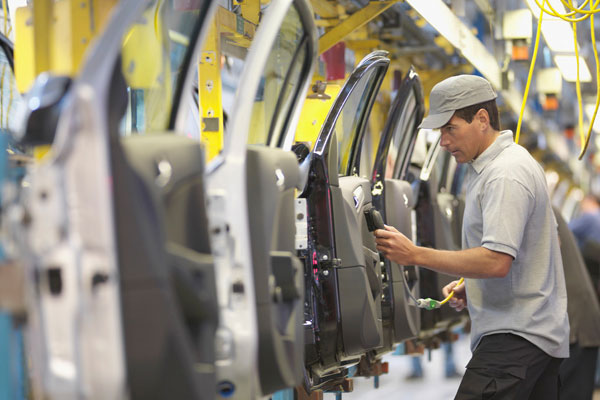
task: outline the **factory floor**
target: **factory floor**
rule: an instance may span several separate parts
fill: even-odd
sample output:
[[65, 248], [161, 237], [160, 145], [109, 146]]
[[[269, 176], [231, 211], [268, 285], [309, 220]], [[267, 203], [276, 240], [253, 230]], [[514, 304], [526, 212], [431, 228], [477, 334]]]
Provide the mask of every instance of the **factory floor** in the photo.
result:
[[[407, 379], [412, 370], [410, 356], [386, 355], [383, 360], [389, 362], [389, 373], [380, 377], [379, 388], [374, 390], [374, 378], [354, 378], [354, 392], [343, 394], [342, 399], [347, 400], [413, 400], [417, 399], [438, 400], [449, 400], [453, 399], [460, 383], [461, 377], [445, 378], [444, 373], [444, 353], [443, 349], [431, 350], [431, 358], [429, 362], [427, 351], [422, 357], [423, 378], [417, 379]], [[471, 356], [469, 345], [469, 339], [467, 335], [461, 335], [458, 341], [453, 344], [453, 356], [457, 370], [462, 373]], [[334, 400], [336, 395], [332, 393], [326, 393], [323, 400]], [[596, 390], [593, 400], [600, 400], [600, 390]]]

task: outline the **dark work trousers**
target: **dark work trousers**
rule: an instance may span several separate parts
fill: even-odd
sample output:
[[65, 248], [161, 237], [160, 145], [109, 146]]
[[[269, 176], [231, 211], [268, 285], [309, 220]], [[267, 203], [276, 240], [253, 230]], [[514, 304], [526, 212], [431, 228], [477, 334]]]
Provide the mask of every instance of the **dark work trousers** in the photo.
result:
[[560, 368], [561, 389], [560, 394], [562, 399], [571, 400], [591, 400], [593, 396], [596, 361], [598, 354], [598, 347], [581, 347], [576, 343], [570, 345], [570, 357], [563, 362]]
[[492, 400], [559, 400], [559, 369], [562, 359], [553, 358], [527, 340], [516, 335], [505, 333], [484, 336], [475, 350], [459, 387], [455, 400]]

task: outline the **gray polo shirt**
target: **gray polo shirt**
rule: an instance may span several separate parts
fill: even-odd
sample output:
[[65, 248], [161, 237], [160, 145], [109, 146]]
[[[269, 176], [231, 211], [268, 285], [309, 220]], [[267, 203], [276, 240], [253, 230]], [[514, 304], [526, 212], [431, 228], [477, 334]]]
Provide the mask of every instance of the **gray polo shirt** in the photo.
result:
[[524, 148], [514, 143], [512, 132], [503, 130], [495, 142], [470, 164], [466, 178], [466, 201], [463, 225], [462, 249], [481, 247], [511, 255], [514, 259], [508, 275], [503, 278], [466, 279], [466, 287], [469, 313], [472, 321], [471, 346], [473, 352], [483, 336], [496, 333], [512, 333], [525, 338], [553, 357], [566, 358], [569, 354], [569, 324], [567, 314], [567, 302], [565, 281], [558, 239], [556, 221], [552, 211], [544, 173], [541, 167]]

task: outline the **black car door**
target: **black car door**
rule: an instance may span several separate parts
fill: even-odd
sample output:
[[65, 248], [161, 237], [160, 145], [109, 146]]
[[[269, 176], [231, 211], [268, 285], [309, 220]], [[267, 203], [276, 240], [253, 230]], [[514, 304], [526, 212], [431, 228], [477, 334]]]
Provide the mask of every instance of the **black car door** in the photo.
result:
[[[382, 215], [386, 224], [393, 226], [409, 238], [413, 238], [413, 209], [417, 199], [410, 184], [407, 180], [408, 169], [418, 131], [418, 126], [423, 118], [424, 110], [423, 97], [420, 79], [413, 69], [411, 68], [402, 82], [392, 106], [381, 137], [372, 173], [373, 203]], [[402, 266], [385, 259], [383, 271], [383, 291], [384, 295], [383, 306], [390, 318], [391, 333], [389, 346], [417, 335], [420, 328], [420, 313], [415, 301], [419, 296], [419, 269], [414, 266]]]
[[358, 362], [362, 354], [383, 344], [381, 312], [381, 272], [373, 235], [368, 231], [363, 214], [364, 210], [372, 208], [370, 179], [356, 176], [356, 160], [360, 159], [360, 143], [364, 134], [369, 113], [389, 63], [385, 52], [378, 51], [370, 54], [362, 60], [347, 80], [330, 111], [317, 140], [314, 149], [305, 162], [308, 167], [307, 182], [301, 197], [307, 198], [308, 232], [308, 247], [305, 253], [306, 303], [305, 313], [306, 345], [306, 363], [308, 374], [308, 386], [315, 388], [344, 375], [343, 368]]

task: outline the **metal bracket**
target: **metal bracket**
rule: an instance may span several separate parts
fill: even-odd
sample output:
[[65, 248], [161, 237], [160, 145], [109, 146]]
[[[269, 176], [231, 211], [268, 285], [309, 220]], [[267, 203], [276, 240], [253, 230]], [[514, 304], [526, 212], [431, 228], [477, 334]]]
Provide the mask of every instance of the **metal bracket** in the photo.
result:
[[296, 250], [303, 250], [307, 249], [308, 242], [308, 238], [307, 234], [308, 230], [307, 215], [307, 208], [306, 199], [300, 198], [295, 200], [295, 213], [296, 217], [295, 222], [296, 231], [295, 240], [295, 246]]

